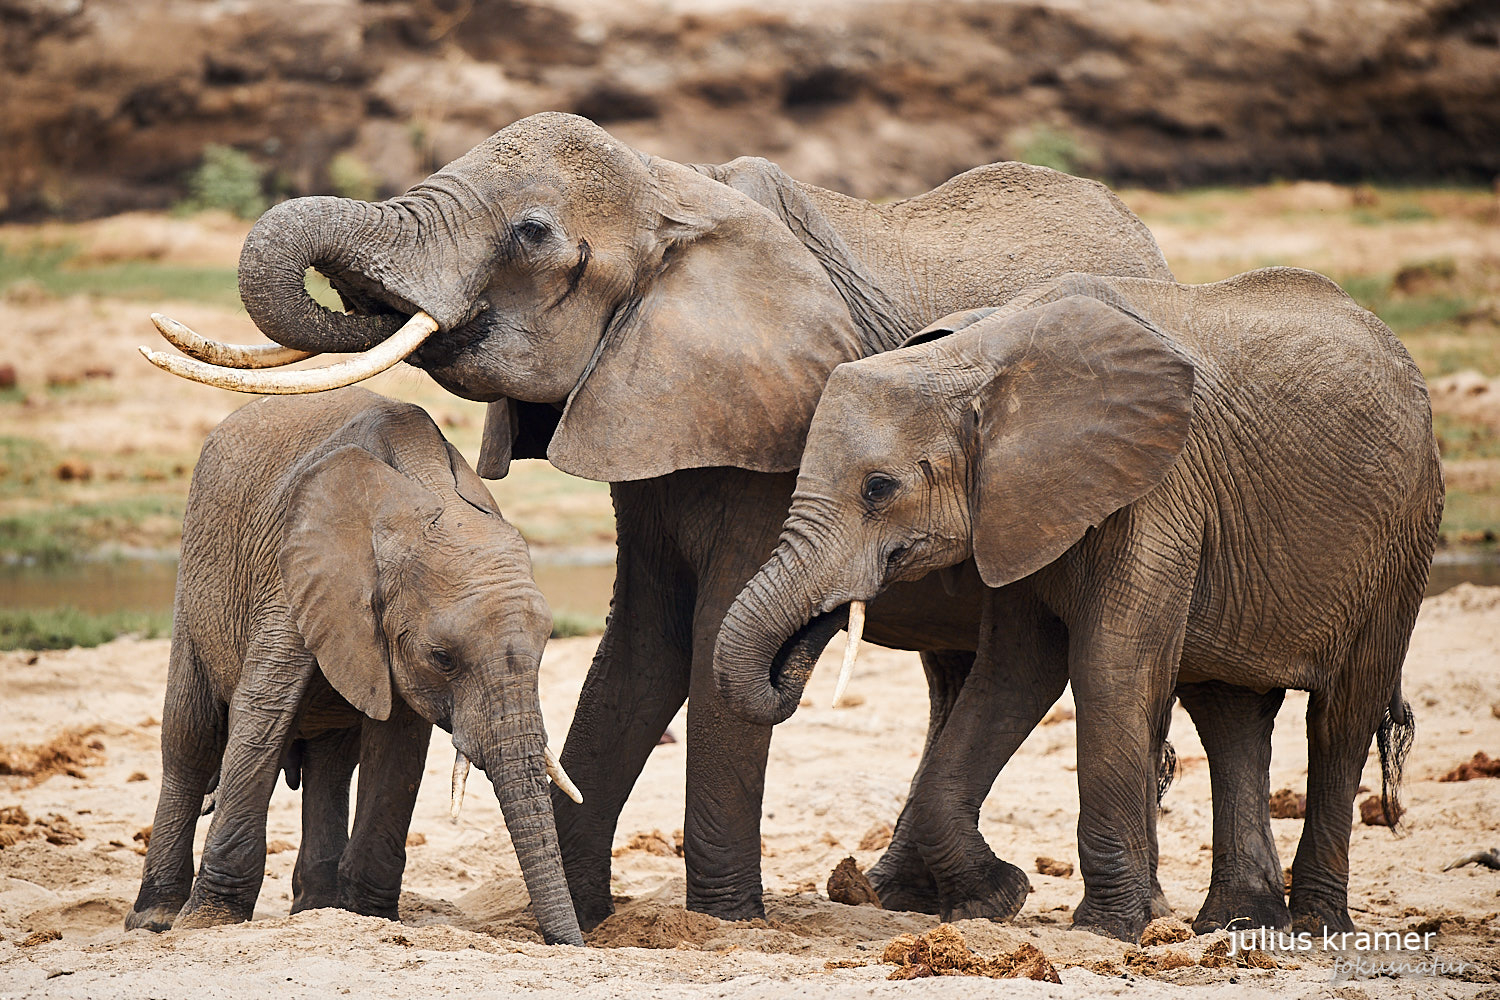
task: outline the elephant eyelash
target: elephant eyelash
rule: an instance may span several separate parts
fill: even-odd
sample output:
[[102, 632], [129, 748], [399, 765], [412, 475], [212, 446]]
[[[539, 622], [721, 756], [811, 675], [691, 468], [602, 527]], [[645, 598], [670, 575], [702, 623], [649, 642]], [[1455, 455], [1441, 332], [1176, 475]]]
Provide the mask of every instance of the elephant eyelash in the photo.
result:
[[452, 656], [447, 650], [440, 648], [434, 648], [430, 653], [431, 658], [438, 667], [442, 673], [446, 673], [450, 672], [456, 668], [456, 662]]

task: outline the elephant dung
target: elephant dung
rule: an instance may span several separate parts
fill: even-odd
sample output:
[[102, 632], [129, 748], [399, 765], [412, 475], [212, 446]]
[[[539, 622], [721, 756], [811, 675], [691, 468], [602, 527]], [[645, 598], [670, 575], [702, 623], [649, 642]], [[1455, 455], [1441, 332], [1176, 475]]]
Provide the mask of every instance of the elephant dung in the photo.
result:
[[1294, 793], [1290, 788], [1283, 788], [1273, 793], [1269, 799], [1269, 809], [1271, 817], [1281, 819], [1300, 819], [1305, 818], [1307, 802], [1307, 798], [1305, 794]]
[[1074, 868], [1070, 862], [1057, 860], [1044, 856], [1037, 856], [1036, 861], [1036, 871], [1040, 874], [1054, 877], [1065, 878], [1069, 877], [1073, 874]]
[[834, 902], [855, 906], [865, 905], [880, 908], [881, 903], [877, 893], [864, 873], [859, 870], [853, 857], [847, 857], [839, 863], [831, 874], [827, 883], [828, 898]]
[[1465, 762], [1438, 778], [1442, 782], [1468, 781], [1477, 778], [1500, 777], [1500, 758], [1492, 758], [1482, 751], [1477, 751], [1470, 760]]
[[1393, 826], [1398, 822], [1405, 811], [1400, 805], [1393, 802], [1388, 816], [1381, 796], [1371, 794], [1360, 803], [1359, 810], [1362, 824], [1372, 826]]

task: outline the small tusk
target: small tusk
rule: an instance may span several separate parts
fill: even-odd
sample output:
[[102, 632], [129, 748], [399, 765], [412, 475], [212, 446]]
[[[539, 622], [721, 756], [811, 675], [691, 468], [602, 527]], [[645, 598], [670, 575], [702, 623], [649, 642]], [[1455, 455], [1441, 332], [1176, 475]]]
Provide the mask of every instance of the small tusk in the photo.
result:
[[578, 804], [582, 804], [583, 798], [581, 793], [563, 769], [559, 760], [551, 748], [544, 745], [543, 751], [547, 774], [558, 787], [573, 801]]
[[150, 318], [163, 337], [185, 354], [210, 364], [238, 369], [259, 369], [283, 366], [315, 356], [316, 352], [303, 351], [272, 343], [257, 345], [235, 345], [213, 341], [203, 337], [185, 325], [160, 313], [151, 313]]
[[420, 346], [439, 326], [426, 312], [419, 312], [410, 318], [400, 330], [372, 349], [346, 361], [315, 369], [295, 371], [259, 372], [224, 367], [154, 351], [144, 347], [138, 348], [148, 361], [167, 372], [192, 381], [241, 392], [278, 395], [312, 393], [345, 386], [371, 377], [397, 364]]
[[837, 707], [852, 676], [853, 668], [858, 655], [858, 649], [864, 626], [865, 614], [865, 603], [861, 601], [851, 601], [847, 629], [847, 643], [833, 699], [833, 707]]
[[462, 752], [456, 750], [451, 780], [450, 805], [450, 816], [454, 824], [458, 821], [464, 796], [467, 777], [470, 769], [470, 761]]

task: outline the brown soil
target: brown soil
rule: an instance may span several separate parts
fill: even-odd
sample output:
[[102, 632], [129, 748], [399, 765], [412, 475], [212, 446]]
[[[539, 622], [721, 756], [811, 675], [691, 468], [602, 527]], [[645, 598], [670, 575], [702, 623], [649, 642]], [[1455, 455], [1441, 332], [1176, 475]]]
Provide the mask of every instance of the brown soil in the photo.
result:
[[0, 746], [0, 774], [31, 778], [33, 783], [39, 783], [54, 774], [65, 774], [78, 778], [84, 778], [82, 768], [102, 763], [105, 746], [96, 736], [103, 730], [98, 725], [64, 730], [61, 734], [39, 745]]
[[298, 195], [330, 190], [329, 165], [340, 153], [383, 192], [397, 191], [513, 119], [540, 110], [570, 110], [593, 118], [645, 150], [688, 161], [724, 160], [747, 152], [770, 156], [800, 178], [867, 197], [916, 193], [969, 166], [1053, 146], [1083, 167], [1122, 181], [1162, 184], [1239, 182], [1274, 177], [1492, 179], [1499, 170], [1500, 10], [1480, 0], [1426, 0], [1420, 3], [1175, 0], [856, 3], [851, 0], [680, 0], [615, 4], [596, 0], [497, 0], [487, 3], [310, 3], [294, 0], [206, 6], [193, 0], [6, 0], [0, 58], [0, 91], [7, 94], [7, 142], [0, 146], [0, 217], [55, 212], [86, 215], [174, 203], [206, 143], [230, 144], [250, 152], [275, 174], [277, 190]]

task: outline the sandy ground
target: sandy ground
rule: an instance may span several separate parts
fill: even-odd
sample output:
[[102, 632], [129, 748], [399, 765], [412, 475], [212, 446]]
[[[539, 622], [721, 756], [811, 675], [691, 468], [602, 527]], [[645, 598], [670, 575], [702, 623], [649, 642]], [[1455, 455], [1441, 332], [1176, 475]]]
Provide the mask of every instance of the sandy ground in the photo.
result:
[[[858, 847], [871, 828], [894, 819], [916, 760], [927, 716], [916, 655], [869, 648], [844, 707], [828, 708], [841, 639], [830, 645], [803, 707], [775, 736], [764, 809], [765, 922], [726, 923], [684, 911], [684, 862], [672, 853], [625, 848], [637, 834], [660, 831], [668, 844], [681, 821], [686, 746], [679, 742], [656, 750], [620, 820], [614, 889], [618, 909], [582, 949], [538, 944], [518, 870], [494, 797], [477, 775], [459, 824], [447, 819], [446, 778], [452, 757], [445, 737], [436, 733], [415, 817], [400, 924], [328, 910], [288, 915], [301, 798], [281, 784], [272, 802], [268, 837], [274, 847], [254, 922], [160, 935], [121, 929], [141, 872], [134, 834], [151, 821], [159, 780], [158, 731], [168, 643], [123, 639], [94, 650], [0, 654], [0, 744], [36, 746], [72, 727], [94, 728], [92, 762], [41, 780], [0, 776], [0, 808], [20, 805], [39, 834], [0, 850], [0, 998], [25, 997], [411, 996], [421, 991], [580, 997], [965, 996], [1278, 996], [1360, 998], [1500, 997], [1500, 872], [1473, 866], [1442, 872], [1453, 858], [1500, 843], [1500, 779], [1443, 783], [1434, 779], [1480, 750], [1500, 752], [1500, 589], [1464, 585], [1425, 604], [1406, 667], [1405, 691], [1418, 713], [1419, 735], [1408, 765], [1406, 837], [1355, 823], [1350, 904], [1362, 929], [1433, 932], [1432, 951], [1403, 960], [1438, 959], [1464, 971], [1439, 978], [1335, 978], [1333, 953], [1282, 954], [1279, 969], [1191, 966], [1149, 973], [1170, 950], [1195, 958], [1225, 934], [1149, 949], [1136, 973], [1105, 975], [1070, 963], [1126, 962], [1127, 945], [1067, 929], [1082, 888], [1078, 877], [1031, 876], [1034, 892], [1015, 923], [959, 922], [969, 947], [986, 956], [1031, 942], [1059, 968], [1062, 983], [941, 978], [887, 984], [880, 950], [896, 934], [931, 930], [936, 917], [835, 904], [825, 897], [828, 873], [847, 855], [868, 868], [879, 852]], [[985, 802], [981, 828], [997, 851], [1031, 871], [1039, 855], [1075, 863], [1074, 723], [1063, 718], [1035, 731]], [[1200, 745], [1180, 708], [1172, 732], [1183, 765], [1160, 822], [1161, 880], [1180, 917], [1191, 919], [1206, 892], [1210, 867], [1209, 780]], [[549, 646], [542, 685], [549, 729], [561, 741], [596, 640], [572, 638]], [[1305, 694], [1290, 693], [1277, 724], [1272, 788], [1302, 789], [1306, 779]], [[1290, 863], [1302, 821], [1273, 820], [1282, 861]], [[1378, 789], [1379, 767], [1372, 753], [1364, 781]]]

